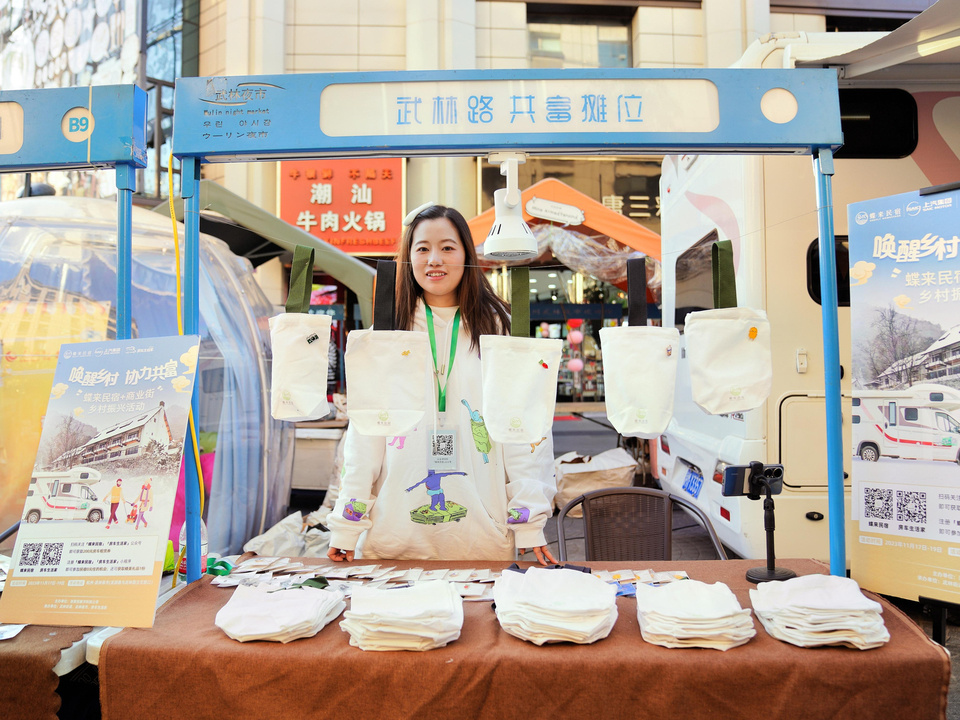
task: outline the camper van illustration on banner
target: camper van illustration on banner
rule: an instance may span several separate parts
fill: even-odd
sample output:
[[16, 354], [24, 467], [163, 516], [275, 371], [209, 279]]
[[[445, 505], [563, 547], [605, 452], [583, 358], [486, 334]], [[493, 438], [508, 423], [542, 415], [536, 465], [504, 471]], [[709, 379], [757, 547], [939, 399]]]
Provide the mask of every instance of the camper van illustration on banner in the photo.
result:
[[48, 472], [34, 471], [30, 481], [22, 521], [29, 523], [37, 523], [41, 520], [84, 520], [94, 523], [102, 521], [106, 516], [109, 506], [104, 500], [98, 497], [91, 487], [101, 480], [101, 472], [85, 467], [75, 467], [67, 470]]
[[932, 384], [919, 384], [903, 390], [875, 390], [859, 389], [854, 392], [852, 421], [854, 454], [866, 461], [875, 462], [882, 457], [947, 461], [960, 463], [960, 423], [954, 415], [960, 408], [960, 391], [947, 386]]

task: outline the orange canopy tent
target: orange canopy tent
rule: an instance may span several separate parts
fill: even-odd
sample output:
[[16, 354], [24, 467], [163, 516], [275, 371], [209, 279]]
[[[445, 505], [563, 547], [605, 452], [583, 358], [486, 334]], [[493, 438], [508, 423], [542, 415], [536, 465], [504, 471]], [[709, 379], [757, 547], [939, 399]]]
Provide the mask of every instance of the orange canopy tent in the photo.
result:
[[[661, 240], [658, 234], [642, 226], [621, 214], [611, 210], [599, 202], [554, 178], [547, 178], [532, 185], [522, 192], [523, 219], [528, 223], [550, 222], [532, 216], [526, 212], [526, 203], [534, 197], [576, 207], [582, 211], [585, 219], [582, 224], [571, 228], [587, 234], [601, 234], [657, 260], [661, 260]], [[494, 208], [490, 208], [468, 222], [475, 245], [480, 245], [486, 238], [495, 218]]]

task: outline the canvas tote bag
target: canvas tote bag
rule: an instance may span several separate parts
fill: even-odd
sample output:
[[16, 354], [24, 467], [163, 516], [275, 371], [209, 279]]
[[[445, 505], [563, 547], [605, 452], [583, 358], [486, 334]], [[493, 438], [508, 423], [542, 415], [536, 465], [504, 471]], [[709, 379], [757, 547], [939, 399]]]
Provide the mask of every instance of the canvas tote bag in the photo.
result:
[[480, 340], [483, 414], [488, 433], [494, 441], [502, 443], [535, 443], [551, 433], [557, 393], [557, 381], [562, 348], [562, 339], [530, 338], [529, 301], [529, 268], [511, 268], [511, 336], [483, 335]]
[[686, 316], [685, 329], [693, 400], [709, 414], [723, 414], [754, 409], [763, 403], [771, 392], [772, 370], [770, 327], [765, 311], [737, 307], [731, 243], [723, 240], [713, 245], [714, 292], [717, 309], [690, 313]]
[[428, 397], [423, 388], [429, 387], [431, 356], [427, 332], [395, 330], [395, 284], [396, 262], [379, 260], [377, 270], [373, 329], [353, 330], [348, 334], [344, 361], [347, 387], [347, 413], [351, 423], [362, 435], [385, 436], [399, 436], [411, 431], [426, 413]]
[[318, 419], [327, 415], [330, 410], [327, 400], [327, 374], [331, 321], [330, 315], [308, 315], [314, 263], [314, 249], [298, 245], [295, 250], [291, 273], [290, 287], [284, 313], [270, 318], [269, 323], [273, 356], [271, 372], [271, 413], [273, 418], [286, 421], [301, 421]]
[[679, 333], [675, 328], [646, 327], [646, 260], [641, 258], [627, 260], [629, 326], [605, 327], [600, 330], [605, 388], [605, 402], [607, 417], [620, 435], [653, 439], [662, 433], [672, 417], [677, 363], [680, 354]]
[[676, 328], [650, 327], [636, 327], [632, 326], [608, 327], [600, 329], [605, 389], [605, 401], [607, 416], [611, 423], [621, 435], [651, 439], [661, 435], [672, 417], [677, 364], [680, 352], [680, 336]]

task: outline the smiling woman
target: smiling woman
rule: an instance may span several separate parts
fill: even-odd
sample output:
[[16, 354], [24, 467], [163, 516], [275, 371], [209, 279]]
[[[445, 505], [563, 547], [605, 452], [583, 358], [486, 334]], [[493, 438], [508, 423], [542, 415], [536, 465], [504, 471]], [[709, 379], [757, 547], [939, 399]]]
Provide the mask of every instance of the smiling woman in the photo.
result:
[[542, 530], [551, 512], [555, 486], [552, 437], [535, 444], [499, 444], [490, 437], [485, 422], [481, 381], [480, 336], [506, 334], [509, 327], [508, 305], [496, 295], [479, 267], [469, 227], [457, 210], [432, 204], [412, 212], [398, 253], [397, 328], [428, 333], [433, 357], [432, 373], [425, 376], [424, 392], [435, 400], [427, 406], [431, 409], [415, 428], [402, 437], [364, 436], [353, 421], [346, 431], [340, 499], [326, 521], [332, 532], [328, 556], [334, 561], [353, 560], [357, 551], [365, 558], [436, 560], [509, 560], [531, 547], [540, 563], [556, 562], [546, 546]]

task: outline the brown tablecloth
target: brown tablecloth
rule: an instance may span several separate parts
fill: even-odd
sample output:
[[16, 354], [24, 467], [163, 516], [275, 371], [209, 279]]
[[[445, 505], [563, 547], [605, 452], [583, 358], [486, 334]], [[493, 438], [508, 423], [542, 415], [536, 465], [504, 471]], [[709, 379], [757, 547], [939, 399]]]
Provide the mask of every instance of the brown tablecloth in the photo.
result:
[[55, 720], [60, 706], [60, 699], [57, 693], [58, 677], [52, 670], [60, 660], [62, 650], [80, 640], [91, 627], [76, 627], [28, 625], [14, 638], [0, 642], [0, 718], [23, 720]]
[[[619, 620], [608, 638], [591, 645], [557, 644], [538, 647], [502, 632], [489, 602], [465, 603], [461, 638], [444, 648], [425, 652], [365, 652], [351, 646], [337, 619], [314, 637], [287, 643], [233, 641], [214, 625], [214, 616], [233, 593], [201, 579], [159, 610], [153, 629], [128, 629], [105, 642], [100, 655], [101, 704], [105, 720], [128, 717], [168, 719], [173, 708], [192, 718], [352, 717], [481, 718], [641, 717], [660, 718], [845, 718], [895, 720], [945, 717], [950, 672], [949, 655], [907, 617], [881, 598], [883, 616], [892, 640], [882, 648], [866, 651], [835, 647], [803, 649], [772, 639], [756, 619], [757, 635], [748, 644], [725, 652], [706, 649], [670, 649], [648, 644], [641, 637], [634, 598], [618, 598]], [[685, 569], [692, 578], [708, 582], [723, 581], [734, 591], [743, 607], [750, 607], [745, 571], [758, 561], [590, 563], [593, 569]], [[397, 567], [503, 567], [492, 563], [449, 562], [396, 562]], [[824, 564], [810, 560], [777, 560], [801, 574], [827, 572]]]

